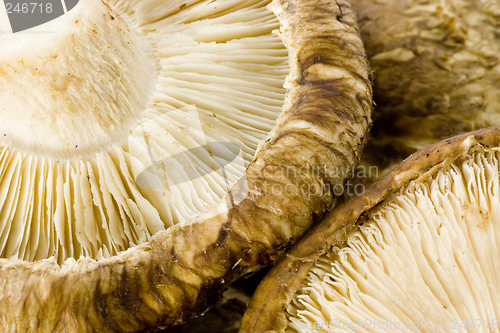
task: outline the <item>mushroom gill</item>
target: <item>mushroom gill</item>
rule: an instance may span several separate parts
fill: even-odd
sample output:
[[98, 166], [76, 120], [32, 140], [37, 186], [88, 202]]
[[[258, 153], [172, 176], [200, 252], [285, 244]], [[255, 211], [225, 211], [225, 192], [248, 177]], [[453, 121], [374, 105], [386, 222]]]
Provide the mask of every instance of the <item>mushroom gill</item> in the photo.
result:
[[284, 259], [268, 273], [254, 295], [245, 314], [240, 332], [266, 331], [281, 332], [327, 332], [339, 330], [347, 332], [372, 332], [412, 330], [422, 332], [484, 332], [498, 330], [498, 314], [500, 310], [499, 248], [497, 243], [500, 225], [500, 128], [491, 128], [448, 139], [417, 152], [384, 177], [367, 188], [365, 193], [342, 204], [293, 248]]
[[107, 258], [134, 245], [150, 240], [152, 235], [199, 213], [207, 206], [216, 204], [235, 182], [242, 177], [259, 144], [272, 130], [281, 111], [285, 90], [283, 86], [289, 70], [288, 53], [282, 41], [273, 31], [279, 28], [278, 18], [265, 8], [269, 1], [195, 1], [189, 4], [173, 1], [165, 5], [153, 1], [103, 2], [95, 0], [83, 0], [65, 15], [32, 29], [14, 34], [4, 34], [0, 40], [0, 102], [2, 118], [0, 125], [1, 152], [0, 157], [0, 252], [3, 258], [16, 258], [31, 261], [55, 256], [60, 263], [67, 259], [80, 257]]
[[435, 332], [441, 329], [446, 332], [463, 331], [478, 332], [498, 329], [497, 316], [500, 310], [499, 288], [500, 248], [497, 241], [500, 234], [500, 149], [484, 149], [459, 158], [450, 165], [424, 180], [410, 184], [370, 211], [360, 224], [350, 231], [345, 242], [335, 245], [330, 252], [320, 257], [311, 268], [288, 309], [291, 332], [316, 332], [318, 325], [328, 323], [330, 329], [343, 328], [346, 332], [362, 329], [373, 332], [383, 329], [413, 329], [423, 332]]
[[[116, 1], [82, 0], [64, 16], [36, 28], [54, 32], [42, 37], [27, 30], [0, 39], [3, 60], [8, 58], [12, 66], [0, 61], [1, 88], [15, 81], [13, 66], [41, 97], [22, 91], [12, 91], [14, 100], [0, 108], [27, 106], [18, 115], [32, 118], [30, 125], [56, 124], [62, 131], [55, 133], [45, 128], [30, 129], [26, 144], [17, 146], [15, 133], [5, 133], [1, 161], [0, 193], [3, 197], [0, 220], [5, 229], [0, 270], [0, 331], [5, 332], [133, 332], [174, 325], [203, 313], [218, 301], [226, 285], [279, 259], [300, 236], [336, 202], [334, 187], [342, 186], [353, 165], [358, 162], [370, 123], [372, 106], [370, 72], [352, 7], [348, 1], [310, 0], [260, 0]], [[31, 58], [13, 58], [15, 50], [40, 46]], [[37, 76], [38, 65], [56, 69], [56, 73]], [[8, 121], [21, 127], [26, 125], [13, 110]], [[102, 39], [114, 37], [106, 31], [124, 35], [108, 43]], [[68, 44], [74, 34], [82, 44]], [[57, 30], [68, 23], [69, 31]], [[83, 64], [74, 60], [89, 57]], [[71, 91], [85, 88], [81, 95]], [[105, 143], [100, 140], [109, 132]]]

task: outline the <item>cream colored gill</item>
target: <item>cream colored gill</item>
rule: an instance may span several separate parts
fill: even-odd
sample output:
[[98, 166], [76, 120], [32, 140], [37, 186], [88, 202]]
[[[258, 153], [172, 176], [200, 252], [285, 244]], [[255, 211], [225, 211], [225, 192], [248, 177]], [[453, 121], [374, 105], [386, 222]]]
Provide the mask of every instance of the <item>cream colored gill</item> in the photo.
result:
[[500, 153], [498, 148], [463, 157], [423, 183], [411, 184], [370, 212], [369, 219], [349, 235], [345, 243], [335, 247], [332, 253], [324, 256], [312, 267], [287, 310], [289, 323], [288, 332], [338, 332], [492, 332], [498, 330], [498, 316], [500, 312], [500, 260], [500, 248], [498, 240], [500, 236]]
[[[268, 135], [281, 111], [285, 92], [283, 85], [289, 70], [287, 49], [273, 31], [279, 28], [278, 19], [265, 8], [270, 1], [115, 1], [81, 0], [76, 7], [65, 15], [31, 30], [15, 34], [4, 32], [0, 39], [0, 250], [2, 257], [35, 260], [55, 256], [59, 262], [71, 257], [89, 256], [95, 258], [108, 257], [151, 238], [158, 231], [187, 220], [216, 203], [244, 173], [260, 142]], [[29, 33], [37, 30], [55, 33]]]

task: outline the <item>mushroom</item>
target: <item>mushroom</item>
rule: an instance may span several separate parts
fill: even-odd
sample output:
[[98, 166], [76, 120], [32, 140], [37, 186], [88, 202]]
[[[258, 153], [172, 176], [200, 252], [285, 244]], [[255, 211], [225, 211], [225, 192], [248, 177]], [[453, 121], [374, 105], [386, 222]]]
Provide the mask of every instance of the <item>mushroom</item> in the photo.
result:
[[159, 331], [158, 333], [237, 333], [244, 313], [250, 299], [247, 291], [234, 287], [241, 279], [230, 286], [223, 294], [217, 305], [212, 308], [201, 316], [189, 320], [182, 324]]
[[264, 279], [257, 289], [244, 316], [240, 332], [304, 332], [337, 330], [373, 332], [408, 329], [425, 332], [494, 331], [498, 329], [497, 317], [500, 308], [499, 289], [499, 249], [497, 242], [500, 225], [499, 197], [500, 193], [500, 128], [496, 127], [478, 131], [448, 139], [426, 148], [411, 156], [390, 173], [367, 188], [365, 194], [346, 202], [333, 211], [324, 221], [302, 239]]
[[464, 0], [397, 1], [385, 0], [378, 1], [362, 0], [353, 0], [353, 6], [358, 18], [362, 37], [374, 74], [374, 100], [377, 106], [373, 115], [374, 122], [366, 153], [367, 163], [388, 170], [412, 153], [445, 138], [486, 127], [500, 125], [500, 115], [499, 111], [500, 91], [497, 84], [500, 79], [500, 42], [498, 38], [498, 17], [500, 13], [500, 2], [493, 0], [478, 1]]
[[278, 259], [335, 201], [335, 187], [341, 187], [352, 166], [359, 160], [372, 109], [370, 73], [352, 9], [347, 2], [276, 0], [266, 9], [270, 1], [132, 1], [81, 0], [69, 13], [40, 26], [14, 34], [2, 34], [0, 41], [0, 126], [2, 145], [0, 160], [1, 233], [0, 292], [1, 332], [131, 332], [179, 323], [204, 312], [217, 301], [225, 285]]

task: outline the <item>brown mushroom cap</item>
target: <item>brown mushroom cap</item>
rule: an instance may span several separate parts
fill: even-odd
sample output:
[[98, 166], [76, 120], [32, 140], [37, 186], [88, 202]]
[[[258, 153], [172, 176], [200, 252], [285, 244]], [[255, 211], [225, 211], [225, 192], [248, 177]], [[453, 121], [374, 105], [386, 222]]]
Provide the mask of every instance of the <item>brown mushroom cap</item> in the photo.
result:
[[[365, 237], [362, 228], [377, 230], [371, 223], [381, 212], [398, 206], [407, 201], [410, 207], [417, 199], [421, 206], [415, 210], [439, 220], [441, 216], [456, 215], [457, 229], [470, 230], [470, 236], [474, 244], [469, 247], [471, 239], [456, 239], [465, 252], [472, 253], [478, 250], [476, 254], [492, 265], [499, 264], [486, 254], [489, 250], [481, 247], [484, 241], [480, 241], [485, 234], [484, 226], [496, 223], [487, 217], [498, 204], [498, 197], [493, 197], [498, 185], [498, 154], [500, 143], [500, 128], [493, 127], [448, 139], [428, 147], [412, 155], [391, 172], [367, 188], [366, 193], [344, 203], [336, 209], [319, 225], [308, 233], [262, 281], [252, 299], [243, 319], [240, 332], [282, 332], [288, 329], [300, 329], [297, 324], [307, 320], [323, 322], [322, 313], [338, 321], [357, 322], [348, 313], [361, 319], [376, 318], [380, 321], [397, 318], [411, 320], [411, 311], [401, 306], [401, 311], [394, 310], [393, 288], [389, 290], [390, 279], [379, 281], [373, 275], [380, 270], [391, 277], [401, 271], [400, 279], [411, 270], [414, 281], [403, 284], [419, 286], [420, 277], [434, 276], [438, 279], [442, 278], [435, 255], [447, 262], [445, 252], [453, 251], [449, 242], [453, 242], [453, 228], [447, 225], [442, 231], [443, 238], [437, 238], [431, 241], [425, 231], [414, 230], [409, 226], [405, 238], [395, 232], [394, 240], [380, 232], [368, 232]], [[383, 251], [393, 248], [383, 242], [394, 242], [403, 246], [417, 238], [415, 248], [424, 252], [435, 272], [430, 269], [426, 273], [413, 268], [413, 263], [406, 262], [398, 269], [382, 266], [387, 262], [375, 256], [364, 257], [363, 242], [359, 243], [354, 238], [372, 237], [383, 237], [378, 240], [380, 258], [396, 258], [393, 250]], [[495, 269], [489, 269], [481, 263], [482, 273], [475, 267], [460, 267], [464, 271], [452, 273], [463, 277], [478, 293], [486, 292], [490, 285], [485, 280], [495, 279]], [[431, 308], [429, 295], [428, 306], [436, 313], [445, 308], [450, 308], [446, 315], [463, 314], [469, 301], [472, 307], [481, 303], [481, 295], [478, 300], [467, 299], [462, 307], [459, 302], [446, 303], [447, 297], [454, 298], [453, 283], [440, 281], [445, 291], [437, 293], [439, 309]], [[430, 187], [442, 192], [433, 195], [432, 199], [443, 198], [443, 202], [457, 193], [466, 195], [464, 201], [457, 199], [458, 205], [465, 205], [454, 212], [449, 207], [439, 208], [425, 205], [431, 195]], [[350, 250], [353, 256], [363, 253], [357, 263], [357, 273], [352, 273], [349, 267], [345, 268], [346, 274], [356, 280], [352, 284], [343, 280], [343, 264], [348, 265], [347, 260], [340, 260], [338, 256], [347, 256]], [[413, 218], [410, 213], [410, 224], [419, 221], [424, 229], [429, 228], [429, 233], [438, 235], [442, 223], [422, 216]], [[344, 282], [352, 294], [336, 297], [337, 292], [334, 285], [341, 289]], [[375, 295], [373, 287], [366, 286], [381, 283], [378, 288], [387, 288], [383, 295]], [[420, 199], [409, 198], [418, 186], [423, 187]], [[461, 210], [472, 215], [465, 228], [464, 215], [460, 216]], [[408, 220], [403, 212], [392, 219], [397, 222]], [[489, 296], [483, 296], [485, 308], [491, 309]], [[407, 245], [404, 256], [411, 256], [413, 246]], [[481, 199], [468, 198], [468, 190], [474, 192]], [[363, 314], [364, 304], [371, 304], [371, 310]], [[380, 218], [385, 231], [392, 228]], [[433, 291], [439, 282], [429, 282]], [[437, 241], [441, 244], [439, 250], [432, 248]], [[350, 299], [357, 304], [349, 311]], [[369, 260], [372, 271], [363, 266]], [[429, 308], [421, 304], [420, 310], [424, 312]], [[362, 288], [367, 294], [358, 293], [357, 288]], [[408, 304], [418, 304], [417, 296], [415, 302], [408, 300]], [[334, 316], [345, 308], [344, 315]], [[386, 311], [396, 311], [392, 317]], [[344, 247], [347, 252], [339, 255]], [[401, 292], [405, 293], [405, 287], [401, 286]], [[482, 284], [474, 287], [471, 283]], [[459, 190], [464, 186], [465, 192]]]
[[500, 77], [500, 43], [497, 23], [500, 12], [500, 4], [494, 0], [476, 1], [470, 0], [392, 1], [353, 0], [353, 7], [357, 15], [362, 37], [374, 74], [374, 100], [377, 106], [373, 115], [374, 122], [366, 152], [369, 163], [382, 167], [393, 166], [413, 152], [443, 139], [482, 128], [500, 125], [499, 101], [500, 91], [498, 84]]
[[[260, 144], [258, 151], [242, 177], [218, 203], [192, 218], [155, 234], [151, 240], [112, 257], [95, 260], [90, 258], [68, 259], [61, 266], [54, 258], [35, 262], [1, 259], [0, 264], [0, 311], [3, 315], [0, 325], [1, 331], [52, 332], [132, 332], [158, 326], [173, 325], [204, 311], [219, 298], [225, 284], [277, 260], [293, 242], [333, 205], [335, 199], [333, 187], [342, 185], [352, 166], [358, 161], [370, 120], [372, 105], [371, 96], [370, 73], [354, 15], [348, 2], [343, 1], [333, 4], [328, 1], [290, 1], [276, 0], [270, 7], [281, 21], [280, 35], [289, 52], [290, 73], [286, 82], [287, 92], [282, 113], [266, 140]], [[119, 1], [109, 5], [121, 13], [137, 13], [134, 23], [153, 30], [174, 10], [177, 3], [153, 10], [153, 17], [144, 14], [157, 4], [153, 1]], [[126, 162], [113, 154], [108, 163]], [[192, 1], [178, 6], [195, 9]], [[78, 179], [84, 183], [87, 178], [83, 173]]]

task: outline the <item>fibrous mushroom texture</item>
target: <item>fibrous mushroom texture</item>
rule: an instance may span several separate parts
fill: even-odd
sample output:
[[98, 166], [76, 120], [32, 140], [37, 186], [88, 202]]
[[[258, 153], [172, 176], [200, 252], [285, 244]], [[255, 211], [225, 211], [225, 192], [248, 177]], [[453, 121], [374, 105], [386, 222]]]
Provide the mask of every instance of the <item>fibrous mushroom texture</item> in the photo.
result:
[[497, 83], [500, 77], [500, 49], [498, 19], [500, 12], [500, 4], [494, 0], [477, 1], [469, 0], [394, 1], [386, 0], [381, 1], [355, 0], [353, 6], [357, 14], [362, 36], [374, 74], [374, 97], [377, 107], [374, 113], [373, 139], [367, 152], [376, 165], [386, 166], [396, 158], [404, 158], [415, 151], [445, 138], [486, 127], [500, 124], [498, 109], [500, 90]]
[[335, 188], [342, 185], [359, 158], [371, 120], [372, 105], [370, 71], [350, 2], [300, 1], [112, 1], [82, 0], [65, 15], [25, 32], [1, 35], [0, 44], [0, 103], [4, 121], [0, 162], [1, 233], [0, 290], [1, 331], [52, 332], [131, 332], [177, 324], [202, 313], [216, 303], [227, 283], [276, 261], [299, 237], [335, 203]]
[[[385, 177], [368, 188], [365, 194], [345, 203], [328, 217], [316, 230], [305, 237], [271, 273], [260, 287], [246, 317], [243, 332], [250, 331], [250, 325], [260, 318], [267, 329], [273, 329], [277, 332], [327, 332], [339, 330], [345, 332], [417, 331], [422, 332], [488, 332], [498, 330], [498, 315], [500, 310], [499, 285], [499, 250], [497, 241], [500, 230], [500, 169], [499, 128], [454, 138], [435, 145], [418, 153]], [[264, 297], [278, 300], [270, 306], [259, 303]], [[265, 307], [274, 319], [265, 320], [262, 311]]]
[[496, 330], [499, 324], [497, 318], [500, 309], [499, 288], [499, 261], [500, 249], [497, 245], [500, 231], [500, 212], [499, 208], [500, 184], [500, 150], [488, 149], [461, 158], [435, 175], [421, 182], [411, 184], [370, 212], [365, 222], [350, 232], [345, 242], [334, 247], [330, 253], [323, 256], [315, 263], [288, 310], [292, 331], [309, 332], [317, 331], [314, 326], [329, 324], [331, 328], [349, 328], [344, 331], [353, 331], [357, 328], [372, 332], [382, 329], [414, 329], [424, 332], [435, 332], [440, 329], [447, 331], [487, 332]]
[[279, 38], [271, 32], [279, 27], [278, 19], [265, 7], [269, 1], [228, 1], [220, 4], [207, 1], [184, 2], [172, 1], [161, 5], [155, 2], [110, 2], [86, 0], [65, 15], [26, 33], [4, 35], [1, 42], [0, 99], [2, 108], [1, 199], [2, 203], [0, 251], [3, 257], [36, 260], [55, 254], [60, 262], [70, 257], [108, 257], [135, 244], [149, 240], [153, 234], [202, 211], [205, 206], [215, 204], [243, 174], [259, 143], [272, 129], [281, 110], [284, 96], [284, 80], [289, 71], [287, 50]]

